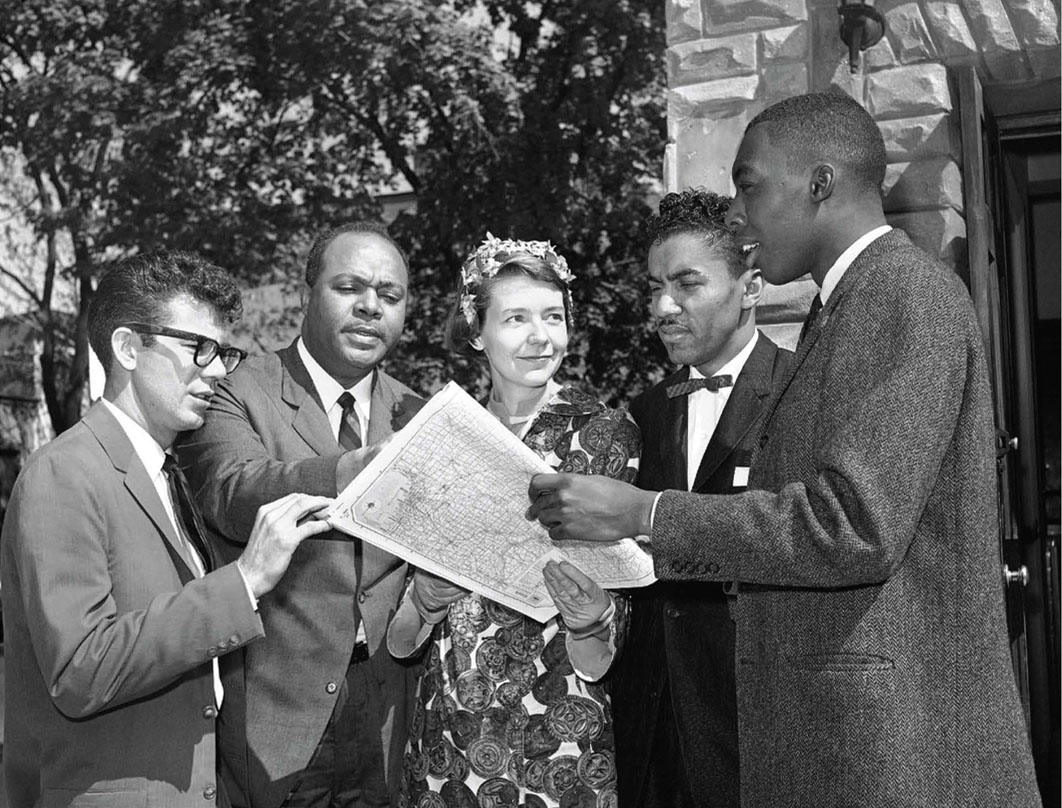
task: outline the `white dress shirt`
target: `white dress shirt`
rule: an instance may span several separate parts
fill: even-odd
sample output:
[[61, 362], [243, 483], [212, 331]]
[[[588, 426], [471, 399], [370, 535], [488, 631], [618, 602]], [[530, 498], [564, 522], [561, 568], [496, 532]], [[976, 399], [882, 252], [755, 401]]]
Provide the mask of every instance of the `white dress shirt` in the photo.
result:
[[354, 408], [358, 418], [361, 442], [363, 446], [367, 445], [367, 435], [371, 404], [372, 388], [374, 373], [370, 373], [349, 389], [345, 388], [330, 375], [311, 355], [300, 336], [297, 342], [297, 349], [314, 385], [315, 390], [323, 405], [330, 424], [333, 436], [338, 440], [342, 411], [342, 406], [338, 402], [339, 397], [348, 391], [355, 399]]
[[836, 260], [824, 277], [819, 295], [823, 305], [827, 302], [830, 296], [853, 261], [875, 240], [891, 230], [891, 226], [883, 225], [868, 232], [851, 244]]
[[[718, 424], [720, 418], [734, 388], [730, 385], [714, 391], [702, 388], [689, 394], [687, 398], [687, 431], [686, 446], [687, 468], [687, 489], [691, 491], [704, 454]], [[759, 332], [754, 330], [753, 335], [739, 353], [717, 371], [714, 375], [730, 375], [736, 385], [739, 376], [758, 340]], [[689, 370], [689, 380], [706, 378], [701, 372], [691, 366]]]

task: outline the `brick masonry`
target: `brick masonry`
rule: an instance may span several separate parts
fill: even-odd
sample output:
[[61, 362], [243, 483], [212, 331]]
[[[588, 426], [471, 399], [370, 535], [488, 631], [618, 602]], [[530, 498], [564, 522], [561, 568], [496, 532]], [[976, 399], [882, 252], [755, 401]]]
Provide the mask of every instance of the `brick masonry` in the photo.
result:
[[[886, 18], [886, 38], [862, 54], [859, 72], [850, 74], [846, 46], [840, 42], [837, 0], [666, 0], [670, 139], [665, 158], [665, 180], [668, 190], [700, 186], [721, 193], [733, 193], [728, 171], [749, 119], [777, 99], [807, 91], [843, 90], [861, 102], [879, 122], [885, 138], [889, 164], [884, 189], [885, 209], [891, 223], [906, 230], [915, 242], [959, 270], [966, 264], [966, 237], [957, 110], [957, 90], [947, 68], [973, 64], [984, 82], [1004, 82], [1056, 78], [1060, 75], [1058, 9], [1053, 0], [879, 0], [875, 5]], [[770, 289], [759, 316], [769, 334], [791, 344], [816, 288], [809, 280]]]

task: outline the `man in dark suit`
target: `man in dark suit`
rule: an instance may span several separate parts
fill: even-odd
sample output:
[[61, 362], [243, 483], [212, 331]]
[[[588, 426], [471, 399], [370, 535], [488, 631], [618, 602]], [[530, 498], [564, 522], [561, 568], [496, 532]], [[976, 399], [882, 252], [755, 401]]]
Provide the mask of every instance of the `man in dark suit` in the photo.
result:
[[90, 342], [107, 372], [104, 394], [79, 423], [31, 456], [15, 484], [0, 540], [6, 673], [3, 760], [9, 806], [212, 806], [219, 797], [215, 769], [215, 719], [221, 698], [215, 660], [263, 636], [255, 603], [272, 589], [302, 539], [327, 529], [327, 522], [310, 520], [297, 528], [296, 521], [329, 504], [324, 498], [293, 495], [261, 509], [246, 548], [235, 563], [218, 566], [202, 538], [199, 519], [169, 449], [177, 433], [200, 426], [216, 383], [237, 366], [244, 353], [226, 344], [226, 332], [241, 310], [239, 290], [223, 271], [188, 253], [138, 255], [114, 268], [100, 280], [87, 317]]
[[[759, 269], [749, 268], [724, 219], [730, 199], [706, 191], [690, 190], [666, 196], [645, 226], [652, 319], [672, 361], [682, 368], [632, 401], [631, 411], [640, 428], [644, 447], [637, 486], [652, 491], [675, 489], [707, 494], [745, 491], [757, 427], [773, 383], [779, 380], [791, 357], [756, 329], [756, 308], [765, 287]], [[734, 672], [734, 628], [723, 583], [660, 582], [632, 594], [630, 631], [611, 677], [620, 804], [646, 807], [736, 806], [739, 802], [737, 714]]]
[[790, 368], [769, 402], [746, 493], [722, 496], [670, 491], [654, 496], [615, 482], [541, 474], [532, 481], [533, 509], [555, 538], [608, 539], [640, 533], [650, 534], [657, 573], [663, 580], [738, 581], [735, 605], [742, 805], [749, 806], [1039, 806], [1027, 732], [1010, 662], [998, 549], [993, 414], [981, 332], [961, 279], [885, 224], [880, 189], [885, 170], [884, 140], [872, 118], [856, 101], [838, 92], [793, 97], [768, 108], [749, 123], [733, 168], [736, 196], [727, 216], [749, 258], [772, 284], [785, 284], [809, 272], [821, 288]]
[[[394, 662], [382, 641], [405, 581], [406, 565], [397, 558], [334, 531], [307, 545], [294, 557], [288, 579], [259, 606], [270, 642], [253, 648], [222, 670], [231, 695], [220, 718], [219, 737], [222, 775], [234, 804], [273, 808], [277, 806], [389, 806], [399, 782], [415, 668]], [[220, 386], [203, 428], [180, 448], [210, 527], [237, 546], [246, 540], [255, 508], [262, 502], [292, 490], [334, 496], [351, 481], [368, 457], [417, 410], [421, 399], [377, 367], [399, 339], [404, 323], [408, 286], [406, 258], [385, 230], [374, 224], [353, 223], [321, 235], [310, 250], [305, 273], [305, 314], [299, 339], [278, 353], [252, 359]]]

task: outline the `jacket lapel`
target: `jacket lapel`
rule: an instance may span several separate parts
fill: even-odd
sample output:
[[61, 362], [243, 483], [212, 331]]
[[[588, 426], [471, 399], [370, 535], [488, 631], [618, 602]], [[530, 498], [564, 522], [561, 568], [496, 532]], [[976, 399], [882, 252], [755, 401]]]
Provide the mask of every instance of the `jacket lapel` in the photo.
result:
[[398, 399], [388, 377], [379, 371], [375, 371], [375, 376], [372, 391], [369, 423], [367, 432], [368, 442], [371, 446], [382, 441], [394, 433], [393, 418]]
[[85, 415], [84, 422], [93, 433], [110, 459], [117, 473], [123, 476], [124, 485], [137, 504], [156, 527], [175, 566], [182, 585], [195, 577], [193, 571], [189, 569], [181, 554], [179, 539], [152, 480], [141, 462], [123, 428], [102, 403], [96, 403]]
[[691, 490], [698, 493], [740, 443], [756, 421], [769, 396], [771, 372], [777, 347], [761, 336], [740, 373], [703, 456]]
[[662, 422], [659, 434], [665, 438], [660, 447], [660, 467], [664, 476], [660, 486], [661, 490], [673, 488], [679, 490], [687, 490], [687, 465], [686, 461], [687, 431], [687, 397], [683, 396], [668, 398], [666, 392], [668, 386], [687, 381], [689, 374], [688, 368], [684, 367], [665, 379], [658, 388], [660, 397], [653, 409], [652, 417]]
[[292, 429], [320, 456], [334, 455], [339, 449], [336, 439], [332, 432], [323, 404], [318, 397], [311, 378], [303, 364], [294, 342], [289, 347], [278, 352], [282, 364], [281, 397], [292, 409]]

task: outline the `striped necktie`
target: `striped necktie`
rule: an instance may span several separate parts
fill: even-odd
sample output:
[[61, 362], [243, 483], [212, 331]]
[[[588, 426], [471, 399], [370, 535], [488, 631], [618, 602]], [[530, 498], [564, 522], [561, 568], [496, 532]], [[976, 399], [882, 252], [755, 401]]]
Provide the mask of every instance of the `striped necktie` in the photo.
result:
[[355, 406], [355, 400], [351, 392], [344, 392], [337, 400], [342, 409], [338, 435], [338, 442], [341, 448], [348, 452], [362, 447], [360, 424]]

